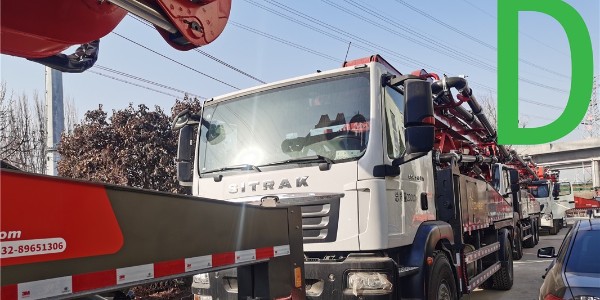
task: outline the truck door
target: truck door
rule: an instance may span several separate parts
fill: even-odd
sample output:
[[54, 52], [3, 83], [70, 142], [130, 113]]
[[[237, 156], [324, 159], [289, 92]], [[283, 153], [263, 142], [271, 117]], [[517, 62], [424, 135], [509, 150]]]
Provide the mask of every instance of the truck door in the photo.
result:
[[574, 197], [572, 188], [572, 184], [569, 182], [560, 182], [554, 184], [553, 197], [554, 205], [553, 214], [555, 219], [562, 219], [566, 218], [565, 211], [574, 208]]
[[[490, 212], [493, 216], [504, 217], [512, 217], [512, 215], [508, 216], [508, 214], [512, 214], [513, 209], [513, 196], [509, 171], [505, 165], [497, 163], [492, 166], [492, 184], [495, 190], [501, 195], [504, 200], [503, 202], [495, 202], [490, 208]], [[507, 216], [500, 216], [501, 212], [507, 214]]]
[[[388, 223], [390, 246], [399, 245], [404, 241], [400, 239], [407, 239], [412, 240], [418, 227], [423, 221], [435, 219], [435, 211], [433, 195], [433, 168], [431, 154], [401, 165], [400, 176], [386, 177], [386, 191], [388, 207]], [[402, 157], [406, 151], [404, 132], [404, 95], [387, 86], [382, 89], [384, 112], [383, 116], [385, 131], [383, 148], [384, 161], [389, 164], [395, 159]]]

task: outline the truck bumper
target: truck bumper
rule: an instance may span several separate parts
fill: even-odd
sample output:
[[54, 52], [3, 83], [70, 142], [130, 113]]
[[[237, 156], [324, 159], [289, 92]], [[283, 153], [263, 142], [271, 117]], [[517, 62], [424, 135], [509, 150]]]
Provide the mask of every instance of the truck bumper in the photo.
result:
[[552, 214], [543, 214], [540, 219], [540, 225], [543, 227], [550, 228], [554, 226]]
[[[352, 255], [342, 260], [329, 260], [309, 261], [305, 262], [305, 271], [306, 291], [308, 299], [358, 299], [396, 299], [398, 294], [398, 271], [393, 260], [386, 257], [377, 257], [370, 255]], [[199, 288], [193, 284], [192, 289], [195, 299], [202, 300], [221, 299], [237, 299], [237, 278], [235, 268], [210, 274], [210, 288]], [[383, 281], [387, 280], [390, 284], [382, 283], [379, 287], [371, 289], [359, 288], [354, 290], [349, 279], [352, 274], [355, 281], [363, 275], [368, 276], [372, 279], [379, 280], [383, 277]]]

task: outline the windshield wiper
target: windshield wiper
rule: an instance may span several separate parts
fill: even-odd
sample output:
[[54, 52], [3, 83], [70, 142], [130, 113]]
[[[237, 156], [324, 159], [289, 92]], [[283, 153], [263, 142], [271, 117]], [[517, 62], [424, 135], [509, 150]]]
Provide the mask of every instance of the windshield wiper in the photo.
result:
[[202, 172], [202, 174], [212, 173], [225, 171], [238, 170], [254, 170], [258, 172], [261, 172], [260, 168], [254, 165], [248, 164], [240, 164], [242, 165], [237, 165], [225, 167], [217, 169], [210, 170], [208, 171]]
[[327, 157], [320, 155], [312, 155], [314, 156], [309, 156], [305, 157], [295, 158], [279, 161], [266, 164], [262, 165], [260, 165], [261, 167], [268, 166], [282, 165], [286, 164], [295, 163], [301, 164], [305, 163], [309, 163], [322, 162], [327, 164], [327, 170], [329, 166], [330, 165], [335, 163], [335, 161]]

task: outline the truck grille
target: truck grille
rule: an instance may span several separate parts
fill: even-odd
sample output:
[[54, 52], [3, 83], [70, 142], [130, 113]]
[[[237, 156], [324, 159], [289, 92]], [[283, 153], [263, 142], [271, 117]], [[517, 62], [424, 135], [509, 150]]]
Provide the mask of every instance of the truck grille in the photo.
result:
[[303, 239], [305, 244], [306, 243], [332, 242], [336, 240], [338, 228], [340, 199], [344, 194], [328, 194], [324, 195], [314, 195], [303, 197], [280, 199], [282, 203], [301, 206], [302, 217]]
[[303, 238], [305, 243], [331, 242], [336, 240], [339, 216], [339, 203], [340, 197], [324, 200], [308, 201], [302, 204], [301, 208], [302, 214], [302, 218]]

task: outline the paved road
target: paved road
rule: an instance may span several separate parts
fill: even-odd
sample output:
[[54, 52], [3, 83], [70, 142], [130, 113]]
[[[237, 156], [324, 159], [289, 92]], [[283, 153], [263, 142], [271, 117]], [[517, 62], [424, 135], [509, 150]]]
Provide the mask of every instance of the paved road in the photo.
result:
[[522, 259], [514, 262], [514, 274], [515, 278], [513, 288], [509, 291], [498, 291], [477, 289], [473, 293], [462, 298], [462, 300], [490, 300], [494, 299], [519, 300], [537, 300], [539, 295], [539, 289], [543, 281], [541, 277], [545, 272], [545, 268], [550, 264], [551, 260], [537, 258], [537, 250], [542, 247], [554, 246], [558, 250], [568, 229], [564, 228], [556, 235], [544, 235], [540, 236], [540, 241], [536, 247], [532, 249], [524, 248], [524, 255]]

